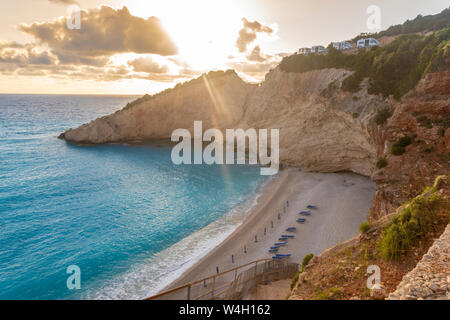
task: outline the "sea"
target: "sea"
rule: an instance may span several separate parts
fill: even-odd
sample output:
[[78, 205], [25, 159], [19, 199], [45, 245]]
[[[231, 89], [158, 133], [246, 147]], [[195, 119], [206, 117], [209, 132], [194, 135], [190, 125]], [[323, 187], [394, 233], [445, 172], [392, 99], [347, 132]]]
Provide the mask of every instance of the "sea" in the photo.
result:
[[267, 182], [267, 177], [260, 175], [259, 167], [247, 165], [174, 165], [170, 158], [171, 146], [152, 142], [137, 145], [115, 144], [92, 146], [77, 146], [57, 138], [60, 133], [121, 109], [137, 96], [29, 95], [5, 95], [0, 95], [0, 299], [141, 299], [156, 293], [167, 285], [223, 240], [239, 226], [257, 200], [261, 186]]

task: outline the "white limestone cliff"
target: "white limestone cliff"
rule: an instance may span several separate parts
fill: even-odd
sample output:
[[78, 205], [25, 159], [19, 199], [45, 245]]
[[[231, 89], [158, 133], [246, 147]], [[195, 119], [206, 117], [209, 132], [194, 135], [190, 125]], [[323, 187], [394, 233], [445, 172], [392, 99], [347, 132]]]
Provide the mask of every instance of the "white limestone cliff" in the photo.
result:
[[295, 164], [311, 170], [323, 172], [350, 171], [368, 176], [373, 172], [376, 156], [376, 144], [372, 139], [375, 128], [370, 121], [381, 106], [386, 104], [385, 100], [376, 96], [368, 95], [364, 89], [355, 94], [343, 92], [340, 88], [340, 82], [350, 74], [347, 70], [329, 69], [317, 70], [304, 73], [286, 73], [277, 68], [268, 73], [264, 82], [258, 86], [244, 83], [234, 71], [221, 72], [203, 77], [154, 96], [142, 102], [63, 133], [61, 137], [72, 143], [101, 144], [105, 143], [170, 138], [172, 131], [178, 128], [185, 128], [193, 132], [193, 120], [203, 120], [203, 130], [214, 127], [219, 129], [234, 128], [276, 128], [280, 129], [280, 161]]

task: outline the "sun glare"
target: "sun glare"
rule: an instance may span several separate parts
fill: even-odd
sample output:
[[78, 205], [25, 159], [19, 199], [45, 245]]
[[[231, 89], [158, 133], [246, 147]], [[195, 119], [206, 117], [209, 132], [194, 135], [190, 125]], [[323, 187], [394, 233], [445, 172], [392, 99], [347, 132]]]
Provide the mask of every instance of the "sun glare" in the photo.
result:
[[143, 17], [156, 16], [160, 18], [164, 26], [178, 47], [179, 51], [179, 56], [183, 58], [192, 68], [204, 70], [216, 68], [224, 68], [228, 55], [233, 54], [234, 46], [241, 23], [242, 16], [235, 0], [222, 1], [204, 0], [181, 1], [177, 0], [153, 1], [141, 1], [129, 0], [123, 2], [129, 9], [132, 14]]

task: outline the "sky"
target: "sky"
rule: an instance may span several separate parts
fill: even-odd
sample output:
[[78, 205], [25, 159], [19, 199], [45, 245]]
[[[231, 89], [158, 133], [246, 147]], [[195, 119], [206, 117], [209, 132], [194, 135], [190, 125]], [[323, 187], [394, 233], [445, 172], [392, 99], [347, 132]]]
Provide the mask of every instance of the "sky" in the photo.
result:
[[[277, 65], [283, 57], [296, 51], [301, 47], [316, 45], [327, 46], [330, 42], [350, 39], [362, 32], [376, 32], [414, 18], [418, 15], [436, 14], [449, 6], [449, 0], [226, 0], [16, 0], [0, 2], [0, 93], [83, 94], [152, 94], [198, 76], [206, 71], [233, 69], [245, 80], [251, 82], [262, 81], [266, 73]], [[366, 22], [372, 13], [367, 13], [367, 8], [373, 4], [380, 8], [380, 28], [369, 29]], [[77, 12], [80, 18], [77, 25]]]

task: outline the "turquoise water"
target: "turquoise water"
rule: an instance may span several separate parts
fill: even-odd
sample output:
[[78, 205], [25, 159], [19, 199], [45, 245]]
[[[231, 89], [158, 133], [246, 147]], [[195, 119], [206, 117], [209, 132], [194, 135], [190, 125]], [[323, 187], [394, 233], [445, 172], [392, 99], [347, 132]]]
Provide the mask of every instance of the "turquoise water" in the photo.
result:
[[[63, 131], [119, 109], [136, 97], [95, 96], [4, 95], [0, 95], [0, 299], [141, 298], [159, 289], [232, 231], [255, 197], [254, 191], [264, 180], [257, 167], [241, 166], [172, 165], [170, 158], [170, 148], [151, 145], [128, 146], [124, 145], [111, 145], [87, 147], [74, 146], [56, 138]], [[78, 265], [81, 270], [81, 290], [69, 290], [66, 285], [68, 265]]]

